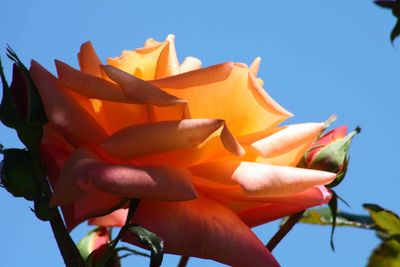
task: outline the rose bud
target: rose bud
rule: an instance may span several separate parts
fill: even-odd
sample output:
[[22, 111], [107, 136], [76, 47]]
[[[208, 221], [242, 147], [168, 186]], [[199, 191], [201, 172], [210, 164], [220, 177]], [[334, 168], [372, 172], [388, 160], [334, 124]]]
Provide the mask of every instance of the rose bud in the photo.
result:
[[42, 125], [47, 122], [46, 116], [40, 96], [27, 68], [22, 63], [17, 56], [14, 51], [8, 48], [8, 57], [15, 62], [13, 66], [13, 75], [11, 84], [9, 87], [7, 82], [0, 61], [0, 75], [2, 80], [3, 90], [3, 95], [0, 107], [0, 121], [5, 125], [16, 130], [21, 141], [29, 148], [39, 143], [42, 136]]
[[362, 130], [358, 127], [352, 132], [347, 135], [347, 126], [341, 126], [327, 133], [318, 139], [305, 154], [302, 164], [307, 168], [337, 173], [337, 177], [328, 187], [333, 187], [339, 184], [343, 179], [346, 173], [349, 159], [348, 153], [351, 141], [354, 136]]
[[118, 255], [115, 249], [111, 250], [111, 255], [106, 259], [105, 254], [109, 251], [110, 235], [108, 229], [105, 227], [98, 227], [91, 231], [84, 237], [81, 239], [77, 245], [82, 257], [86, 262], [88, 266], [97, 266], [102, 260], [106, 260], [106, 264], [100, 265], [101, 266], [120, 267], [120, 263], [118, 259]]
[[1, 152], [4, 157], [1, 166], [0, 175], [0, 179], [1, 183], [5, 188], [9, 192], [16, 197], [23, 197], [28, 200], [32, 200], [40, 196], [39, 186], [38, 186], [36, 181], [33, 167], [31, 162], [30, 157], [27, 151], [23, 149], [6, 149]]

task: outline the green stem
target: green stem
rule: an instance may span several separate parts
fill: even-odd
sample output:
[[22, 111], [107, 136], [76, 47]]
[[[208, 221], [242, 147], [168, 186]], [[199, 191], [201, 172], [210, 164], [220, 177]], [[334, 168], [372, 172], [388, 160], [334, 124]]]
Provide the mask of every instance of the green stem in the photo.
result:
[[[50, 216], [49, 220], [56, 241], [59, 248], [60, 252], [67, 267], [84, 267], [85, 264], [74, 242], [68, 232], [63, 221], [60, 213], [58, 208], [49, 208], [49, 212]], [[38, 183], [45, 199], [50, 200], [51, 195], [52, 193], [48, 182], [43, 170], [42, 164], [40, 160], [40, 156], [38, 146], [29, 150], [30, 155]]]
[[186, 267], [187, 264], [189, 260], [189, 257], [187, 256], [181, 256], [181, 258], [178, 264], [178, 267]]
[[290, 216], [288, 220], [283, 224], [277, 232], [271, 239], [266, 246], [271, 252], [288, 233], [301, 218], [305, 210], [302, 211], [297, 213]]

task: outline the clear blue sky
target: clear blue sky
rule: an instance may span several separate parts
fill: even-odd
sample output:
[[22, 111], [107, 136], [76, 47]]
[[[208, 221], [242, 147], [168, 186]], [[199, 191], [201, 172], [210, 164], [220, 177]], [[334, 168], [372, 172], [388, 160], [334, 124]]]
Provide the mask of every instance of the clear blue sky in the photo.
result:
[[[389, 34], [395, 21], [389, 12], [373, 5], [371, 1], [349, 0], [237, 1], [121, 1], [43, 1], [0, 0], [0, 54], [3, 59], [7, 76], [11, 78], [11, 64], [5, 57], [5, 44], [10, 44], [26, 64], [33, 58], [54, 72], [53, 58], [57, 58], [77, 67], [76, 55], [81, 43], [91, 39], [103, 61], [108, 56], [118, 56], [121, 50], [139, 47], [148, 36], [163, 40], [168, 33], [174, 33], [180, 59], [190, 55], [200, 57], [206, 66], [232, 60], [250, 63], [258, 55], [264, 60], [259, 74], [264, 80], [267, 90], [274, 98], [297, 116], [287, 122], [323, 121], [332, 113], [339, 114], [339, 121], [334, 125], [347, 124], [351, 128], [361, 125], [363, 131], [355, 140], [351, 148], [351, 160], [347, 180], [337, 188], [339, 194], [349, 202], [353, 209], [343, 208], [347, 211], [362, 213], [361, 204], [367, 202], [377, 203], [400, 213], [399, 189], [400, 109], [399, 72], [400, 68], [399, 49], [390, 45]], [[30, 266], [62, 267], [62, 261], [54, 241], [48, 224], [38, 221], [29, 210], [30, 203], [22, 199], [14, 199], [5, 190], [0, 190], [0, 265], [9, 267]], [[329, 228], [298, 225], [273, 253], [283, 266], [365, 266], [370, 252], [379, 242], [372, 232], [338, 228], [335, 237], [336, 253], [331, 252], [329, 245]], [[0, 126], [0, 142], [7, 147], [20, 146], [13, 132]], [[277, 229], [277, 223], [254, 229], [265, 242]], [[124, 266], [147, 266], [147, 261], [136, 256], [122, 262]], [[221, 266], [215, 262], [191, 259], [189, 266]], [[174, 256], [166, 256], [163, 266], [176, 266], [178, 258]], [[82, 225], [73, 232], [73, 237], [78, 240], [88, 228]]]

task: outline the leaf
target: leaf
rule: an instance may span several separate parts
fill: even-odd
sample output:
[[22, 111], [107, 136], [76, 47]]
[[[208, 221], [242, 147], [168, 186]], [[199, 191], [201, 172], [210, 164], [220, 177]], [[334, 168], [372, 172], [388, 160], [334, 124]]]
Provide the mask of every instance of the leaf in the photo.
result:
[[134, 235], [138, 238], [139, 242], [151, 251], [151, 255], [150, 264], [151, 267], [157, 267], [161, 265], [163, 258], [163, 249], [164, 245], [162, 239], [152, 232], [140, 226], [136, 225], [131, 225], [133, 226], [129, 226], [128, 230]]
[[367, 267], [396, 267], [400, 266], [400, 245], [399, 238], [395, 239], [395, 238], [391, 239], [386, 240], [379, 246], [375, 249], [369, 259], [369, 263], [368, 263]]
[[400, 219], [398, 215], [393, 212], [389, 210], [384, 209], [381, 207], [375, 204], [363, 204], [363, 207], [369, 211], [371, 217], [375, 223], [378, 228], [385, 233], [390, 237], [397, 235], [400, 235]]
[[[344, 226], [360, 228], [367, 229], [372, 229], [375, 225], [373, 220], [369, 216], [359, 215], [352, 214], [343, 212], [338, 212], [336, 219], [336, 226]], [[305, 212], [300, 222], [309, 224], [326, 225], [332, 225], [333, 220], [332, 215], [329, 208], [322, 208], [318, 209], [312, 209]]]

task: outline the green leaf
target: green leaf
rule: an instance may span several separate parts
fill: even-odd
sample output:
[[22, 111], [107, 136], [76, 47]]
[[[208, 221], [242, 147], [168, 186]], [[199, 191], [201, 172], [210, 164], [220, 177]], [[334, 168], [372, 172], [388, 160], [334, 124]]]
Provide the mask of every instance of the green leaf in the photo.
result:
[[161, 265], [163, 258], [163, 240], [155, 234], [152, 232], [140, 226], [136, 225], [131, 225], [128, 229], [132, 234], [136, 236], [142, 245], [143, 245], [151, 251], [151, 255], [150, 266], [153, 267], [157, 267]]
[[400, 238], [397, 239], [393, 238], [394, 239], [390, 239], [386, 240], [379, 246], [375, 249], [369, 259], [369, 263], [368, 263], [367, 267], [396, 267], [400, 266], [400, 244], [399, 240]]
[[[344, 226], [360, 228], [366, 229], [370, 229], [374, 227], [374, 222], [369, 216], [359, 215], [352, 214], [338, 211], [336, 219], [336, 226]], [[304, 214], [300, 222], [309, 224], [326, 225], [332, 225], [333, 221], [331, 212], [329, 208], [321, 208], [319, 209], [315, 209], [307, 210]]]
[[400, 219], [398, 215], [393, 212], [389, 210], [384, 209], [381, 207], [375, 204], [364, 204], [363, 207], [369, 211], [371, 217], [375, 223], [378, 228], [385, 233], [390, 237], [397, 235], [400, 235]]

